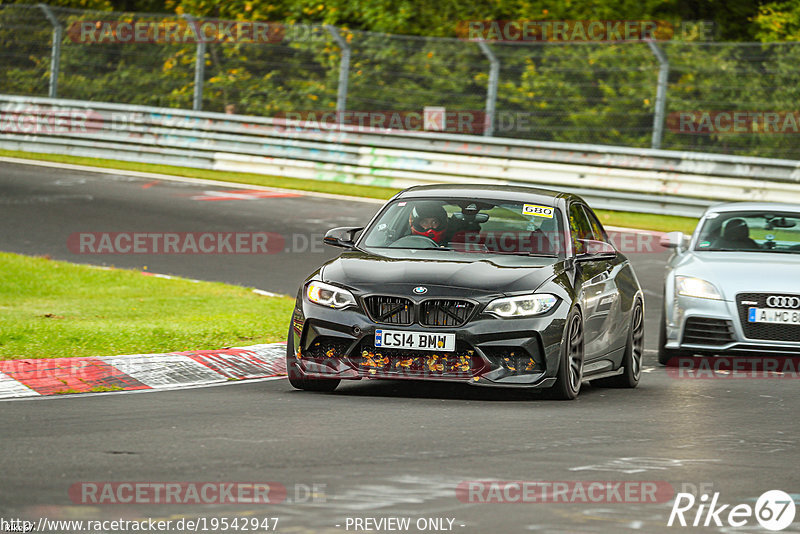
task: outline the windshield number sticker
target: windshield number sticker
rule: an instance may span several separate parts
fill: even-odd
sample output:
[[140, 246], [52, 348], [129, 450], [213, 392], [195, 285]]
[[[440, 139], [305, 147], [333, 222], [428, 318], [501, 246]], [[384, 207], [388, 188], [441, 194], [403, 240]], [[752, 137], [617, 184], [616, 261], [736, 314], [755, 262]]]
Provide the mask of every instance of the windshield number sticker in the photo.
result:
[[524, 204], [523, 209], [523, 214], [528, 215], [549, 218], [553, 217], [554, 208], [546, 206], [533, 205], [529, 204]]

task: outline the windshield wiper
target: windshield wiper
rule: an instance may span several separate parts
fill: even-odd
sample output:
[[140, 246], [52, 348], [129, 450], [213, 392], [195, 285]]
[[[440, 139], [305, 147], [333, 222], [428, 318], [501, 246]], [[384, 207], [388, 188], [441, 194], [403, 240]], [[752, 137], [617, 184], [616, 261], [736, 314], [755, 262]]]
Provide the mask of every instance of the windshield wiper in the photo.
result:
[[502, 252], [498, 251], [496, 252], [488, 252], [488, 254], [507, 255], [521, 256], [538, 257], [556, 257], [556, 254], [551, 253], [537, 252]]

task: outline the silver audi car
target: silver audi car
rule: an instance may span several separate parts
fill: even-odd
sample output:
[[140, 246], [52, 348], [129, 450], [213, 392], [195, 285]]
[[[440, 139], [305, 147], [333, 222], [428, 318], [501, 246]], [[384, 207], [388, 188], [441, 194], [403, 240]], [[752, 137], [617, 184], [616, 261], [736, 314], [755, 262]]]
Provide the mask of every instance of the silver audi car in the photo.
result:
[[753, 354], [800, 354], [800, 204], [740, 202], [717, 205], [708, 209], [703, 215], [691, 237], [674, 231], [662, 239], [662, 246], [675, 249], [667, 265], [658, 354], [660, 364], [667, 364], [671, 358], [696, 354], [748, 353]]

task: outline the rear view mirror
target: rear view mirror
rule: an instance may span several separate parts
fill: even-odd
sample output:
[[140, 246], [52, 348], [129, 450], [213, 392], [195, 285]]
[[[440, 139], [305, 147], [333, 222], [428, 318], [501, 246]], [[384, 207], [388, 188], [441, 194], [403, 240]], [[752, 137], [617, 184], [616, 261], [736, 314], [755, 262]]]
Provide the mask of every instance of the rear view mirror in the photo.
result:
[[489, 214], [485, 213], [475, 213], [471, 214], [467, 213], [459, 213], [457, 212], [453, 214], [453, 218], [457, 220], [464, 221], [473, 221], [481, 224], [487, 222], [489, 219]]
[[784, 229], [792, 228], [796, 225], [795, 221], [788, 220], [784, 217], [774, 217], [770, 219], [767, 223], [767, 229], [771, 230], [775, 228], [779, 228]]
[[328, 245], [344, 248], [352, 248], [355, 243], [355, 234], [363, 229], [363, 227], [338, 227], [330, 230], [326, 233], [323, 239], [323, 242]]

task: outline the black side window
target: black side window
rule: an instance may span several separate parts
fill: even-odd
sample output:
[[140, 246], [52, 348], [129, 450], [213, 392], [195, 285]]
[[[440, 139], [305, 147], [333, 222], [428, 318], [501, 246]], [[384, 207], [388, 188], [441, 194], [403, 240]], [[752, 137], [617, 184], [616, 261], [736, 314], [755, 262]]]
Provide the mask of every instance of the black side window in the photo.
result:
[[569, 208], [569, 223], [573, 246], [576, 254], [583, 254], [583, 246], [577, 241], [583, 239], [594, 239], [592, 228], [582, 207], [579, 203], [572, 203]]
[[594, 236], [594, 239], [600, 241], [609, 242], [607, 234], [599, 220], [596, 215], [592, 210], [585, 206], [584, 208]]

